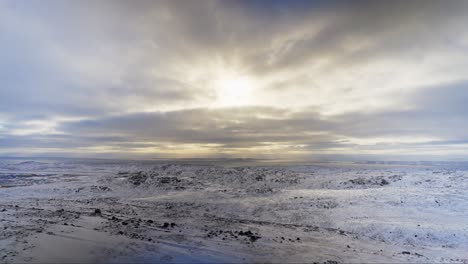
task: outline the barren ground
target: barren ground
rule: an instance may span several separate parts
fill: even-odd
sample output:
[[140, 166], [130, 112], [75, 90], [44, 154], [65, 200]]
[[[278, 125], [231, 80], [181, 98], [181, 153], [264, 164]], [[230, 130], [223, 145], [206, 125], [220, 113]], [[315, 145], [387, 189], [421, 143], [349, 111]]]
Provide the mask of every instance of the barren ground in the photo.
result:
[[161, 262], [174, 263], [197, 262], [296, 262], [318, 263], [351, 262], [468, 262], [468, 172], [464, 167], [450, 166], [366, 165], [349, 164], [273, 165], [202, 164], [93, 160], [38, 161], [0, 160], [0, 261], [8, 263], [22, 262], [41, 263], [88, 262]]

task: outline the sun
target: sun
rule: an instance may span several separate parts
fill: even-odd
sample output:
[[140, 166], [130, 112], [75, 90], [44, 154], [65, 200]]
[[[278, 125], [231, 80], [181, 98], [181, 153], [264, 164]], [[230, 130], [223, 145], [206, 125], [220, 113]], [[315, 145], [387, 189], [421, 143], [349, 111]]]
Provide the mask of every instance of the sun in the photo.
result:
[[254, 81], [251, 77], [243, 75], [231, 74], [222, 74], [216, 79], [215, 84], [215, 88], [217, 96], [216, 106], [224, 107], [233, 106], [239, 106], [251, 104], [253, 99], [252, 93], [254, 89]]

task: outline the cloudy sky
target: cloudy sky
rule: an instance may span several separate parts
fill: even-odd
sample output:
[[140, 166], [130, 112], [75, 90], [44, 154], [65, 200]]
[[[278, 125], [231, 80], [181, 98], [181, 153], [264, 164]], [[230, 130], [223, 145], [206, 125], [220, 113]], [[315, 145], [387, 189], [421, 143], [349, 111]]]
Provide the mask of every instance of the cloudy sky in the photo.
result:
[[322, 157], [410, 159], [468, 159], [468, 2], [456, 1], [211, 1], [206, 0], [134, 1], [0, 0], [0, 156], [57, 156], [149, 158], [178, 157], [196, 158], [209, 157], [275, 158], [309, 159]]

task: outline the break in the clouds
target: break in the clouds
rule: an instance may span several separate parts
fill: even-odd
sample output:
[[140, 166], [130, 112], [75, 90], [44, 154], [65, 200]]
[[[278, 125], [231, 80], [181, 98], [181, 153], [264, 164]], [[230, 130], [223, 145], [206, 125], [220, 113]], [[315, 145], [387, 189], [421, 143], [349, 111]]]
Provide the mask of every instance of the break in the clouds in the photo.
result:
[[96, 156], [105, 157], [253, 157], [272, 158], [363, 157], [466, 158], [468, 142], [467, 130], [468, 70], [468, 2], [462, 1], [117, 1], [0, 1], [0, 155]]

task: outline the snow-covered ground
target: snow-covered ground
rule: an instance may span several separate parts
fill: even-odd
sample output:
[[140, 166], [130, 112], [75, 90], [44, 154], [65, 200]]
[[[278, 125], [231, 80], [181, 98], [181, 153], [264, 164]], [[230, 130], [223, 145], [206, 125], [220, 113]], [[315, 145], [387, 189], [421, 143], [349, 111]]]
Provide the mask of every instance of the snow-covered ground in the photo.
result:
[[455, 262], [468, 263], [468, 169], [460, 164], [328, 164], [288, 165], [233, 163], [201, 162], [76, 160], [0, 160], [0, 262], [89, 262], [165, 262], [172, 263], [195, 262], [282, 262], [332, 263], [337, 262]]

